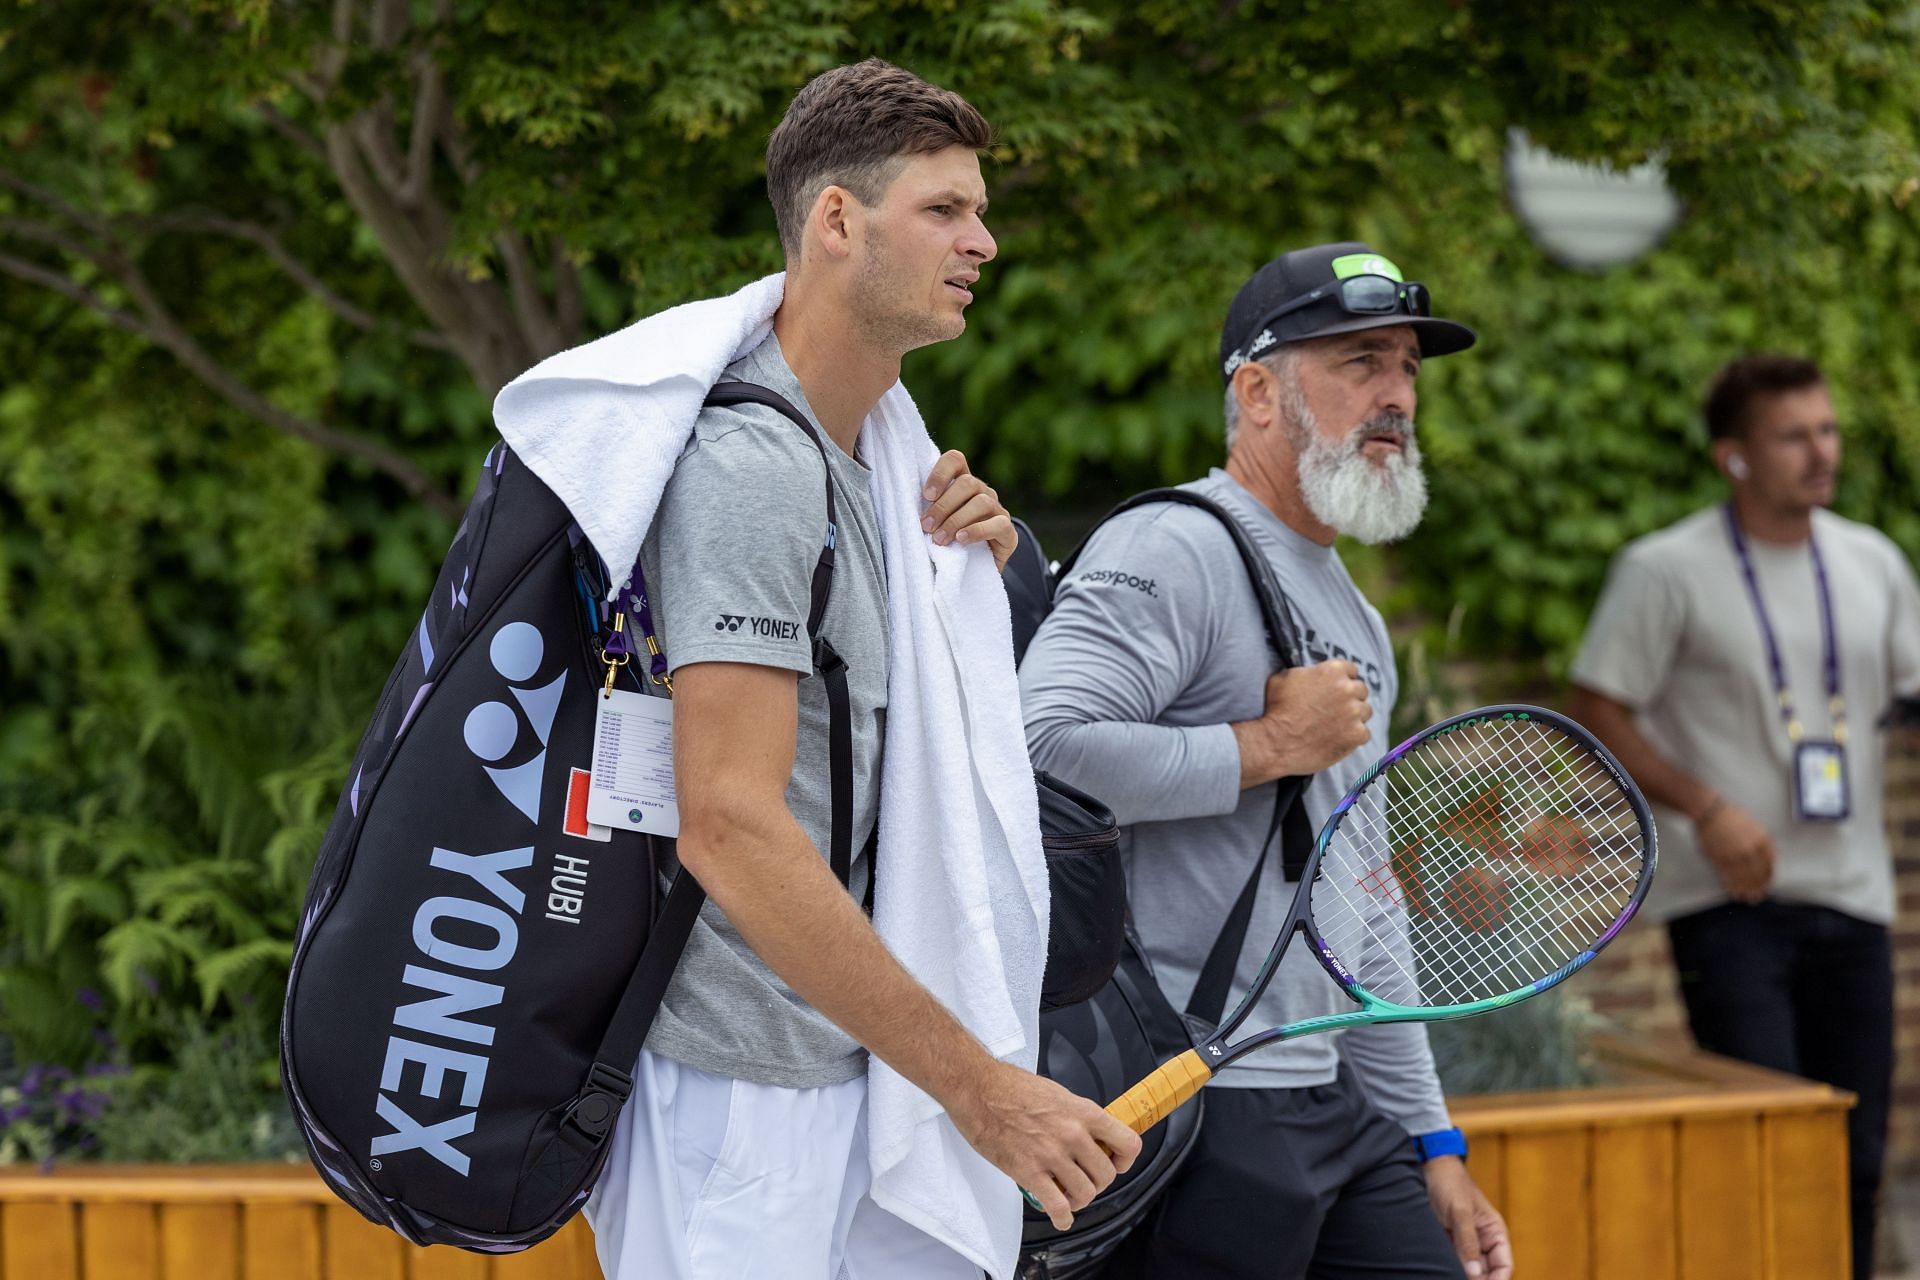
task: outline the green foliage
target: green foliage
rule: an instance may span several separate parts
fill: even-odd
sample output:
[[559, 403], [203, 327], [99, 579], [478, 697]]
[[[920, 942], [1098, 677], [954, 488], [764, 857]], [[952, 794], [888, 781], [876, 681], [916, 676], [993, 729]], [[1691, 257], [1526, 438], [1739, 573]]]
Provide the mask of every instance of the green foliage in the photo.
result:
[[101, 991], [111, 999], [107, 1029], [137, 1054], [166, 1045], [186, 1009], [238, 1031], [262, 1034], [276, 1019], [297, 913], [312, 855], [334, 805], [354, 736], [323, 678], [300, 692], [238, 691], [225, 681], [174, 679], [128, 689], [121, 704], [92, 706], [75, 719], [67, 745], [88, 789], [78, 799], [55, 790], [15, 798], [0, 814], [0, 910], [8, 925], [0, 951], [0, 997], [7, 1011], [6, 1029], [15, 1058], [76, 1062], [93, 1049], [96, 1022], [85, 993]]
[[1429, 1038], [1442, 1087], [1448, 1096], [1584, 1087], [1598, 1082], [1599, 1073], [1588, 1049], [1594, 1034], [1605, 1024], [1582, 997], [1559, 988], [1502, 1010], [1495, 1016], [1476, 1017], [1430, 1024]]
[[264, 1161], [298, 1159], [302, 1145], [278, 1081], [275, 1040], [256, 1020], [218, 1031], [185, 1016], [177, 1017], [169, 1035], [172, 1065], [144, 1067], [119, 1084], [109, 1104], [86, 1125], [95, 1144], [90, 1153], [100, 1159], [120, 1162]]
[[122, 1083], [121, 1068], [97, 1064], [78, 1077], [65, 1067], [34, 1064], [22, 1070], [6, 1072], [0, 1087], [0, 1166], [31, 1162], [49, 1168], [57, 1159], [89, 1154], [98, 1149], [98, 1139], [91, 1130], [94, 1124], [114, 1103]]
[[[1410, 688], [1424, 707], [1452, 698], [1451, 663], [1497, 655], [1537, 679], [1565, 664], [1613, 550], [1713, 495], [1693, 406], [1716, 365], [1750, 346], [1805, 350], [1827, 362], [1848, 432], [1840, 506], [1920, 553], [1920, 234], [1920, 4], [1915, 0], [1497, 3], [1492, 0], [1356, 0], [1342, 5], [1202, 0], [682, 0], [612, 7], [487, 0], [433, 6], [370, 0], [103, 0], [0, 10], [0, 865], [0, 1023], [20, 1053], [78, 1064], [96, 1049], [80, 990], [99, 989], [134, 1062], [167, 1058], [177, 1009], [248, 1035], [271, 1023], [304, 874], [373, 692], [417, 611], [452, 527], [445, 512], [489, 442], [490, 391], [541, 352], [686, 299], [723, 292], [780, 264], [760, 169], [765, 137], [797, 86], [823, 68], [877, 53], [967, 94], [1002, 131], [988, 174], [999, 246], [962, 339], [913, 355], [905, 370], [937, 433], [1021, 505], [1086, 510], [1150, 483], [1187, 478], [1219, 458], [1218, 327], [1229, 297], [1254, 267], [1283, 248], [1352, 235], [1387, 251], [1483, 340], [1424, 372], [1420, 421], [1435, 491], [1429, 520], [1405, 546], [1356, 557], [1422, 666]], [[1503, 205], [1500, 157], [1513, 124], [1563, 154], [1623, 165], [1660, 153], [1690, 214], [1669, 244], [1637, 266], [1594, 276], [1550, 266]]]

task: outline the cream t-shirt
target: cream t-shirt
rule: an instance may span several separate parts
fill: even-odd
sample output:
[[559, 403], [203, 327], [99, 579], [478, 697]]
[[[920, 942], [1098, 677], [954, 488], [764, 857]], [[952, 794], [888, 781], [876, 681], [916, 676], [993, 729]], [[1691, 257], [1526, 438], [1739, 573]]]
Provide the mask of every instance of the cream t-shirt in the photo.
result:
[[[1779, 712], [1762, 635], [1719, 505], [1632, 542], [1617, 555], [1572, 672], [1574, 682], [1634, 708], [1644, 734], [1667, 758], [1755, 817], [1773, 836], [1779, 853], [1771, 897], [1828, 906], [1869, 922], [1890, 923], [1896, 906], [1883, 820], [1886, 732], [1877, 724], [1895, 696], [1920, 692], [1920, 588], [1902, 550], [1880, 531], [1821, 509], [1814, 512], [1814, 533], [1828, 574], [1846, 710], [1851, 817], [1839, 823], [1797, 821], [1792, 812], [1790, 744]], [[1832, 737], [1825, 686], [1821, 616], [1810, 547], [1762, 543], [1748, 535], [1750, 556], [1807, 740]], [[1726, 902], [1724, 885], [1701, 853], [1692, 824], [1677, 811], [1655, 804], [1660, 860], [1648, 907], [1657, 919], [1668, 919]]]

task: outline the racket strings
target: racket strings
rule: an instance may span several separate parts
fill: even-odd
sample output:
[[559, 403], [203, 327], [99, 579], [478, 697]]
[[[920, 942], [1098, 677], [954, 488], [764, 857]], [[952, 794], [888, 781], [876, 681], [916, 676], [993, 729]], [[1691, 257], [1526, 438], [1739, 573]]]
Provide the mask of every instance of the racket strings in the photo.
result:
[[1506, 718], [1457, 727], [1418, 741], [1390, 763], [1352, 800], [1327, 844], [1311, 894], [1312, 917], [1322, 942], [1365, 989], [1381, 999], [1412, 1008], [1465, 1004], [1525, 989], [1565, 968], [1592, 948], [1628, 907], [1642, 875], [1645, 839], [1634, 807], [1620, 781], [1582, 742], [1546, 721]]
[[[1509, 742], [1514, 766], [1537, 773], [1544, 766], [1563, 783], [1563, 795], [1535, 789], [1532, 807], [1545, 809], [1551, 821], [1517, 843], [1509, 838], [1506, 821], [1525, 832], [1527, 815], [1506, 801], [1512, 778], [1485, 779], [1487, 760], [1444, 740], [1435, 753], [1451, 777], [1485, 786], [1466, 803], [1435, 811], [1435, 794], [1457, 803], [1457, 785], [1435, 792], [1430, 769], [1421, 780], [1427, 785], [1407, 789], [1407, 821], [1432, 833], [1419, 844], [1423, 852], [1447, 841], [1466, 846], [1473, 856], [1460, 868], [1430, 856], [1422, 861], [1424, 914], [1416, 911], [1412, 932], [1422, 997], [1452, 1004], [1526, 986], [1584, 951], [1617, 913], [1594, 904], [1630, 898], [1637, 870], [1621, 878], [1619, 862], [1596, 861], [1582, 885], [1577, 864], [1592, 857], [1569, 833], [1568, 819], [1583, 817], [1619, 831], [1602, 806], [1617, 792], [1610, 775], [1583, 752], [1570, 779], [1563, 762], [1546, 760], [1535, 742]], [[1514, 869], [1516, 853], [1524, 856], [1524, 867], [1553, 890], [1556, 880], [1583, 893], [1541, 892], [1537, 883], [1527, 895], [1532, 910], [1517, 909]], [[1464, 974], [1480, 979], [1474, 988], [1447, 990], [1447, 978]]]
[[[1512, 873], [1457, 874], [1446, 887], [1428, 884], [1428, 922], [1442, 925], [1416, 930], [1416, 940], [1422, 941], [1423, 982], [1431, 988], [1433, 973], [1478, 964], [1489, 990], [1466, 993], [1474, 997], [1524, 985], [1552, 967], [1556, 941], [1561, 955], [1575, 956], [1605, 927], [1605, 919], [1593, 919], [1593, 899], [1631, 894], [1631, 880], [1609, 887], [1606, 874], [1619, 866], [1597, 861], [1585, 886], [1572, 879], [1567, 864], [1578, 861], [1579, 840], [1567, 838], [1564, 815], [1556, 815], [1543, 833], [1536, 829], [1527, 860], [1527, 869], [1584, 887], [1584, 896], [1534, 892], [1533, 913], [1512, 909]], [[1439, 836], [1469, 844], [1482, 871], [1512, 862], [1515, 851], [1504, 829], [1488, 830], [1489, 818], [1507, 807], [1504, 786], [1489, 786], [1466, 811], [1471, 822], [1433, 811], [1432, 792], [1408, 791], [1411, 822], [1430, 824]], [[1603, 798], [1612, 795], [1611, 778], [1589, 761], [1571, 780], [1567, 795], [1543, 797], [1544, 806], [1593, 819], [1596, 783]], [[1457, 749], [1440, 751], [1453, 773], [1477, 781], [1485, 762]], [[1515, 758], [1523, 768], [1538, 770], [1543, 763], [1538, 749], [1522, 749]], [[1447, 874], [1446, 866], [1425, 868], [1431, 880]]]
[[[1575, 759], [1579, 790], [1548, 803], [1565, 811], [1551, 817], [1586, 821], [1613, 838], [1601, 848], [1619, 848], [1623, 838], [1633, 854], [1631, 866], [1605, 860], [1594, 862], [1584, 910], [1574, 915], [1575, 894], [1539, 894], [1540, 916], [1503, 912], [1507, 874], [1457, 877], [1445, 904], [1468, 935], [1491, 932], [1503, 914], [1511, 914], [1514, 931], [1531, 945], [1506, 954], [1520, 970], [1537, 967], [1540, 953], [1571, 932], [1573, 941], [1588, 944], [1617, 916], [1617, 907], [1593, 912], [1594, 902], [1624, 904], [1638, 879], [1639, 831], [1631, 806], [1623, 802], [1609, 813], [1607, 801], [1624, 798], [1611, 774], [1582, 750]], [[1499, 807], [1485, 802], [1499, 790], [1496, 784], [1466, 809], [1476, 819], [1470, 828], [1454, 814], [1435, 815], [1429, 792], [1413, 805], [1412, 818], [1477, 848], [1484, 865], [1496, 865], [1504, 858], [1510, 862], [1516, 852], [1495, 818]], [[1538, 829], [1524, 856], [1532, 872], [1568, 881], [1592, 852], [1578, 850], [1585, 839], [1570, 839], [1568, 825], [1556, 820]], [[1516, 742], [1515, 764], [1524, 769], [1538, 769], [1547, 763], [1535, 742]], [[1454, 752], [1448, 762], [1459, 777], [1484, 769], [1485, 761]], [[1522, 975], [1509, 967], [1502, 990], [1530, 982], [1544, 973]], [[1428, 931], [1432, 940], [1444, 945], [1449, 939], [1444, 931]], [[1456, 946], [1448, 953], [1455, 958], [1473, 959]], [[1509, 940], [1497, 933], [1489, 941], [1496, 946]], [[1609, 884], [1608, 870], [1617, 873]]]

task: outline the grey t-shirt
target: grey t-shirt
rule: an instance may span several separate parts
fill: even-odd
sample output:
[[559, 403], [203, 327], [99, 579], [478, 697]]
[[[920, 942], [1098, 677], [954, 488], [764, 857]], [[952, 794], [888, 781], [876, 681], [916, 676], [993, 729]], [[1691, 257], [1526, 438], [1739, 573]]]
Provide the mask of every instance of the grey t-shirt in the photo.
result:
[[[746, 405], [703, 411], [668, 483], [642, 552], [662, 646], [673, 670], [710, 660], [760, 665], [800, 672], [795, 766], [785, 797], [790, 810], [824, 858], [831, 826], [829, 711], [823, 682], [814, 675], [807, 621], [813, 572], [826, 535], [825, 484], [820, 454], [805, 432], [773, 409]], [[657, 1054], [721, 1075], [785, 1087], [816, 1087], [856, 1078], [865, 1070], [865, 1053], [849, 1036], [803, 1001], [761, 961], [713, 902], [706, 903], [646, 1043]], [[836, 488], [838, 531], [836, 558], [822, 632], [847, 664], [853, 746], [853, 892], [862, 893], [870, 870], [862, 853], [876, 820], [888, 684], [889, 654], [884, 561], [866, 468], [826, 436], [772, 335], [729, 368], [725, 377], [773, 389], [805, 413], [822, 435]]]
[[[1640, 729], [1663, 755], [1749, 813], [1773, 836], [1778, 852], [1771, 895], [1784, 900], [1815, 903], [1876, 923], [1891, 923], [1896, 905], [1883, 819], [1885, 732], [1875, 726], [1893, 696], [1920, 691], [1920, 588], [1901, 550], [1881, 532], [1824, 510], [1814, 512], [1813, 529], [1829, 579], [1847, 722], [1851, 817], [1839, 823], [1798, 821], [1791, 809], [1791, 748], [1779, 713], [1760, 630], [1719, 506], [1633, 541], [1617, 555], [1572, 671], [1574, 681], [1636, 710]], [[1750, 557], [1807, 738], [1831, 736], [1822, 663], [1824, 646], [1811, 554], [1807, 544], [1780, 546], [1748, 538]], [[1655, 805], [1660, 865], [1647, 905], [1656, 918], [1669, 919], [1727, 901], [1724, 885], [1701, 853], [1692, 824], [1677, 811]]]
[[[1271, 821], [1276, 783], [1240, 790], [1238, 748], [1230, 723], [1259, 717], [1272, 664], [1254, 587], [1227, 531], [1208, 512], [1164, 503], [1120, 515], [1099, 530], [1065, 582], [1024, 659], [1020, 674], [1026, 727], [1035, 764], [1104, 800], [1122, 823], [1131, 909], [1162, 986], [1176, 1007], [1186, 1006], [1199, 971], [1254, 863]], [[1382, 618], [1356, 589], [1337, 554], [1290, 529], [1221, 470], [1187, 486], [1236, 512], [1293, 604], [1310, 663], [1341, 657], [1355, 662], [1368, 686], [1373, 712], [1370, 743], [1313, 779], [1306, 794], [1307, 815], [1317, 829], [1367, 766], [1384, 753], [1398, 680]], [[1333, 1081], [1341, 1056], [1351, 1063], [1371, 1098], [1414, 1134], [1449, 1124], [1423, 1027], [1406, 1023], [1311, 1036], [1267, 1048], [1222, 1073], [1212, 1084], [1223, 1087], [1305, 1087]], [[1249, 1031], [1355, 1008], [1302, 944], [1295, 942], [1247, 1024]], [[1270, 856], [1229, 999], [1246, 990], [1285, 918], [1296, 886], [1283, 879], [1280, 857]]]

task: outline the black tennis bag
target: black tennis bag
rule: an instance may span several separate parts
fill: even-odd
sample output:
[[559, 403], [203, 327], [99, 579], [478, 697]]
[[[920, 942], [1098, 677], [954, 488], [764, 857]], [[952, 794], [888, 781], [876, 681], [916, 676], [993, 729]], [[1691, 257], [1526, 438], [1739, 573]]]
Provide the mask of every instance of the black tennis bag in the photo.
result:
[[[690, 875], [663, 887], [671, 841], [586, 823], [585, 802], [604, 646], [622, 647], [604, 610], [609, 575], [559, 500], [502, 443], [492, 451], [420, 622], [382, 694], [317, 858], [296, 941], [282, 1023], [282, 1080], [316, 1169], [341, 1199], [410, 1240], [498, 1253], [521, 1251], [552, 1234], [583, 1205], [601, 1169], [637, 1056], [705, 895]], [[1082, 795], [1039, 779], [1044, 840], [1058, 898], [1045, 987], [1049, 1003], [1065, 1003], [1105, 984], [1122, 947], [1124, 901], [1112, 815]], [[818, 676], [833, 690], [845, 668], [816, 633], [831, 585], [833, 494], [829, 470], [824, 546], [809, 619]], [[708, 404], [766, 403], [819, 439], [804, 417], [766, 388], [722, 383]], [[845, 882], [850, 824], [836, 815], [831, 861]], [[616, 669], [621, 687], [642, 691], [646, 673], [635, 663]]]
[[[1169, 1059], [1200, 1044], [1222, 1018], [1234, 969], [1247, 934], [1259, 884], [1276, 834], [1281, 835], [1287, 875], [1296, 880], [1314, 836], [1299, 802], [1305, 779], [1288, 779], [1276, 789], [1276, 808], [1261, 852], [1208, 956], [1184, 1016], [1176, 1011], [1159, 988], [1151, 964], [1129, 924], [1125, 949], [1109, 981], [1078, 1006], [1042, 1010], [1039, 1072], [1079, 1095], [1106, 1105]], [[1019, 1280], [1088, 1280], [1126, 1270], [1129, 1236], [1142, 1225], [1191, 1151], [1204, 1119], [1205, 1090], [1145, 1134], [1137, 1161], [1060, 1232], [1044, 1213], [1027, 1206]], [[1230, 532], [1254, 585], [1272, 647], [1282, 666], [1298, 665], [1300, 646], [1283, 591], [1233, 514], [1217, 503], [1188, 489], [1156, 489], [1133, 496], [1108, 512], [1099, 523], [1139, 506], [1172, 501], [1209, 511]], [[1060, 565], [1050, 564], [1031, 530], [1019, 520], [1020, 543], [1004, 574], [1011, 604], [1016, 658], [1022, 657], [1051, 607], [1055, 588], [1084, 550], [1091, 532]]]

